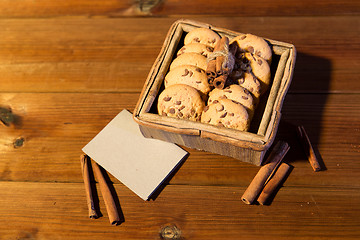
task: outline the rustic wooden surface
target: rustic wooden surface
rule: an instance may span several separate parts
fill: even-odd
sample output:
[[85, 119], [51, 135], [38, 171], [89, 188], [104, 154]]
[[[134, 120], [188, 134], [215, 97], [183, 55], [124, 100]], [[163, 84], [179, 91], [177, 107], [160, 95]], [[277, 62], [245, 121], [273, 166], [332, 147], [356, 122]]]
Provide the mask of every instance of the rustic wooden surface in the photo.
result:
[[[360, 105], [360, 1], [278, 1], [177, 1], [173, 0], [153, 1], [83, 0], [77, 1], [63, 0], [17, 1], [5, 0], [0, 2], [0, 111], [11, 111], [12, 123], [9, 127], [0, 124], [0, 239], [226, 239], [360, 239]], [[231, 158], [189, 149], [190, 156], [154, 200], [144, 202], [116, 179], [110, 176], [121, 206], [124, 222], [116, 227], [110, 226], [101, 193], [99, 203], [103, 217], [95, 220], [88, 219], [84, 187], [81, 175], [79, 157], [82, 147], [90, 140], [122, 109], [133, 109], [148, 73], [161, 47], [170, 25], [179, 18], [187, 18], [201, 21], [240, 32], [250, 32], [261, 36], [294, 44], [298, 52], [294, 78], [283, 108], [283, 115], [277, 138], [290, 142], [291, 149], [284, 160], [294, 167], [291, 173], [269, 206], [246, 205], [239, 199], [260, 168]], [[326, 167], [325, 171], [315, 173], [306, 159], [296, 138], [295, 126], [303, 124]], [[168, 238], [160, 236], [163, 229], [173, 230], [174, 237], [166, 230]]]

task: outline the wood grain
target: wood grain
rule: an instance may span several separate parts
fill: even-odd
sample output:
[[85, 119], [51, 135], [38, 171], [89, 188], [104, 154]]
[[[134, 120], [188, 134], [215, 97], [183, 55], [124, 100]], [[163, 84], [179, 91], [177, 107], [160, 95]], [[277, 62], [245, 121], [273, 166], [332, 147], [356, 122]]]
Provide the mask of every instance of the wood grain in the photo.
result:
[[[136, 196], [121, 184], [114, 184], [126, 222], [117, 227], [109, 225], [103, 200], [100, 194], [99, 199], [100, 208], [104, 216], [96, 220], [88, 219], [84, 186], [79, 183], [59, 183], [3, 182], [0, 186], [1, 193], [13, 198], [0, 198], [0, 219], [2, 223], [0, 227], [1, 236], [5, 239], [48, 239], [88, 239], [90, 234], [91, 238], [112, 239], [158, 239], [162, 227], [175, 225], [180, 229], [182, 237], [186, 239], [227, 239], [239, 236], [246, 239], [304, 239], [307, 235], [314, 239], [355, 239], [359, 234], [359, 219], [357, 214], [360, 209], [360, 192], [358, 188], [347, 188], [341, 189], [329, 187], [318, 188], [314, 187], [285, 187], [281, 188], [271, 206], [249, 206], [241, 202], [240, 198], [245, 188], [239, 187], [177, 186], [167, 186], [155, 201], [144, 201]], [[339, 200], [343, 200], [343, 204], [339, 204]]]
[[288, 1], [245, 1], [243, 0], [235, 1], [230, 0], [216, 1], [199, 0], [195, 1], [186, 0], [182, 1], [172, 0], [165, 0], [161, 1], [157, 0], [124, 1], [108, 0], [95, 0], [91, 1], [83, 0], [74, 1], [66, 0], [55, 0], [51, 1], [41, 0], [34, 1], [28, 0], [23, 0], [15, 2], [10, 0], [2, 0], [0, 6], [0, 17], [47, 17], [70, 16], [105, 16], [112, 17], [135, 16], [157, 16], [186, 15], [207, 15], [244, 16], [262, 16], [266, 15], [277, 16], [300, 16], [304, 15], [308, 16], [317, 15], [355, 15], [359, 13], [360, 6], [358, 2], [354, 0], [334, 1], [316, 1], [304, 0], [300, 2], [292, 0]]
[[[16, 120], [15, 124], [9, 128], [3, 127], [0, 147], [3, 161], [0, 162], [0, 180], [7, 181], [82, 182], [78, 159], [82, 148], [119, 112], [125, 108], [131, 111], [134, 107], [139, 94], [127, 93], [16, 93], [2, 93], [0, 97], [0, 102], [6, 102], [11, 107]], [[359, 174], [359, 146], [360, 134], [358, 122], [360, 118], [360, 95], [334, 94], [329, 95], [289, 94], [286, 98], [283, 110], [283, 120], [280, 124], [278, 138], [289, 142], [291, 149], [284, 159], [295, 167], [292, 177], [286, 184], [295, 185], [348, 186], [360, 186], [358, 182], [353, 181]], [[174, 184], [221, 185], [232, 186], [246, 186], [256, 174], [259, 168], [234, 159], [213, 154], [186, 149], [190, 151], [190, 156], [169, 183]], [[314, 174], [297, 139], [295, 126], [301, 123], [306, 127], [312, 142], [321, 154], [328, 170], [324, 173]], [[23, 146], [15, 148], [14, 143], [17, 138], [24, 138]], [[341, 142], [337, 139], [347, 139]], [[340, 129], [339, 126], [348, 126]], [[114, 177], [113, 181], [118, 182]]]
[[[0, 239], [161, 239], [162, 229], [176, 228], [182, 239], [359, 239], [360, 186], [358, 180], [360, 176], [360, 80], [359, 59], [360, 43], [360, 2], [355, 0], [335, 1], [330, 0], [308, 1], [225, 1], [131, 0], [126, 1], [110, 0], [52, 0], [2, 0], [0, 6], [0, 108], [12, 113], [13, 124], [8, 127], [0, 124]], [[133, 110], [149, 71], [161, 48], [170, 25], [179, 18], [189, 18], [244, 33], [251, 33], [267, 38], [295, 44], [298, 53], [294, 77], [282, 110], [282, 118], [276, 140], [286, 140], [291, 148], [283, 160], [295, 167], [269, 206], [246, 205], [239, 199], [260, 168], [231, 158], [185, 148], [191, 155], [167, 182], [154, 200], [144, 202], [114, 177], [110, 177], [119, 200], [125, 220], [119, 227], [109, 225], [102, 195], [98, 194], [102, 217], [96, 220], [89, 219], [79, 160], [82, 147], [91, 139], [123, 108]], [[296, 137], [296, 126], [301, 124], [305, 127], [316, 152], [325, 165], [325, 170], [314, 173]]]
[[[151, 20], [134, 18], [114, 19], [71, 19], [13, 19], [0, 21], [0, 78], [1, 84], [0, 91], [11, 92], [103, 92], [140, 91], [152, 65], [158, 55], [169, 27], [178, 18], [155, 18]], [[356, 77], [360, 71], [356, 63], [360, 61], [357, 51], [360, 49], [359, 30], [360, 19], [356, 17], [339, 17], [335, 19], [330, 17], [317, 17], [315, 22], [310, 17], [288, 18], [266, 17], [265, 22], [263, 17], [245, 18], [236, 16], [230, 23], [225, 17], [203, 17], [196, 20], [207, 22], [239, 32], [249, 32], [273, 39], [292, 43], [296, 46], [298, 53], [294, 79], [290, 92], [297, 92], [360, 92], [360, 84]], [[311, 33], [318, 32], [318, 34], [303, 34], [303, 28]], [[335, 53], [341, 51], [341, 58]], [[342, 38], [336, 38], [340, 34]], [[282, 24], [285, 20], [286, 25]]]

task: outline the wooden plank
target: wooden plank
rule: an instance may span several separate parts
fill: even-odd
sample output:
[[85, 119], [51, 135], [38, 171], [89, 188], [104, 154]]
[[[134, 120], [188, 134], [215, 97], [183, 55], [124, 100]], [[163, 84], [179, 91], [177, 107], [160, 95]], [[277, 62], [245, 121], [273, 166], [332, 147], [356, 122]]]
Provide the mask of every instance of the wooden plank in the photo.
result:
[[[139, 94], [129, 93], [94, 94], [82, 93], [1, 93], [0, 98], [0, 103], [11, 108], [15, 116], [16, 124], [12, 127], [1, 126], [0, 149], [1, 154], [0, 169], [0, 180], [19, 181], [35, 181], [82, 182], [79, 159], [82, 149], [114, 116], [124, 108], [132, 110], [136, 103]], [[291, 149], [284, 159], [295, 167], [290, 179], [285, 183], [291, 186], [297, 185], [318, 186], [359, 186], [359, 182], [354, 180], [360, 176], [359, 153], [360, 132], [358, 128], [360, 116], [360, 94], [336, 94], [290, 94], [286, 97], [283, 112], [283, 120], [280, 124], [278, 138], [290, 142]], [[187, 149], [190, 153], [189, 157], [171, 180], [170, 184], [224, 185], [247, 186], [258, 171], [258, 167], [230, 158], [208, 153]], [[304, 125], [314, 145], [319, 151], [328, 170], [320, 173], [314, 173], [305, 156], [297, 140], [294, 126], [298, 124]]]
[[293, 0], [289, 1], [271, 1], [273, 2], [263, 1], [260, 2], [256, 1], [251, 2], [242, 0], [238, 1], [227, 0], [223, 1], [205, 1], [207, 0], [193, 1], [189, 0], [181, 1], [171, 0], [173, 1], [166, 1], [159, 8], [155, 8], [152, 12], [155, 14], [174, 15], [199, 15], [199, 9], [201, 9], [201, 14], [208, 15], [243, 16], [298, 16], [329, 15], [356, 15], [360, 10], [360, 6], [358, 2], [353, 0], [348, 0], [341, 2], [318, 1], [315, 3], [309, 0], [301, 1], [301, 3]]
[[354, 239], [360, 235], [358, 214], [360, 210], [360, 192], [358, 188], [307, 187], [303, 188], [282, 187], [277, 194], [270, 206], [250, 206], [242, 203], [240, 198], [245, 188], [240, 187], [202, 186], [167, 186], [159, 196], [153, 201], [143, 201], [120, 183], [114, 185], [125, 220], [120, 226], [114, 227], [109, 224], [103, 200], [99, 192], [99, 204], [103, 217], [93, 220], [88, 218], [84, 187], [82, 183], [43, 183], [21, 182], [1, 182], [0, 215], [0, 233], [3, 239], [88, 239], [90, 235], [93, 239], [159, 239], [162, 227], [175, 225], [180, 231], [183, 239], [231, 239], [240, 237], [246, 239]]
[[131, 1], [126, 1], [106, 0], [96, 1], [80, 0], [76, 1], [64, 0], [66, 1], [56, 0], [51, 1], [43, 0], [35, 1], [21, 0], [16, 3], [10, 0], [2, 0], [0, 6], [0, 15], [2, 18], [23, 17], [53, 17], [75, 15], [83, 15], [87, 16], [98, 15], [107, 15], [113, 12], [122, 11], [127, 9], [131, 7]]
[[357, 0], [345, 0], [340, 2], [334, 1], [315, 1], [305, 0], [300, 2], [298, 1], [250, 1], [252, 2], [242, 0], [238, 1], [227, 0], [221, 1], [210, 1], [206, 0], [190, 1], [189, 0], [183, 1], [170, 0], [162, 1], [143, 1], [145, 0], [138, 1], [94, 0], [90, 1], [82, 0], [75, 1], [65, 0], [54, 0], [50, 1], [44, 0], [33, 1], [29, 0], [23, 0], [15, 2], [10, 0], [2, 0], [0, 6], [0, 17], [4, 18], [19, 17], [54, 17], [74, 15], [119, 17], [124, 16], [138, 16], [149, 15], [153, 16], [190, 15], [207, 15], [244, 16], [292, 16], [333, 15], [357, 15], [360, 11], [360, 6]]
[[[136, 92], [140, 91], [152, 65], [159, 52], [168, 30], [176, 18], [146, 18], [96, 19], [73, 18], [67, 19], [13, 19], [0, 21], [0, 79], [1, 83], [0, 92], [116, 92], [127, 91]], [[357, 65], [360, 57], [357, 53], [360, 48], [359, 35], [359, 17], [297, 17], [293, 18], [259, 17], [250, 18], [240, 17], [234, 17], [230, 23], [226, 17], [204, 17], [195, 19], [240, 32], [250, 32], [265, 37], [292, 43], [297, 47], [298, 55], [291, 92], [360, 92], [360, 84], [357, 78], [360, 70]], [[307, 34], [303, 34], [303, 29], [307, 29]], [[338, 35], [344, 36], [339, 39]]]

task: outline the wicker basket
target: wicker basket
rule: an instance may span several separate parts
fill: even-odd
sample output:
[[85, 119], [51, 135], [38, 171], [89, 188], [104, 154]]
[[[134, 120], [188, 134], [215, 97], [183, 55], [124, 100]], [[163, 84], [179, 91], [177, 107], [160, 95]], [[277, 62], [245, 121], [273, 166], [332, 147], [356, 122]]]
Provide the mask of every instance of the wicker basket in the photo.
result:
[[177, 52], [183, 45], [183, 39], [186, 33], [195, 28], [202, 27], [209, 28], [216, 32], [221, 36], [227, 36], [230, 40], [241, 33], [213, 26], [208, 24], [190, 20], [181, 19], [175, 22], [171, 27], [167, 35], [160, 53], [151, 69], [133, 113], [133, 117], [140, 127], [140, 129], [144, 136], [174, 143], [191, 148], [202, 150], [239, 159], [239, 160], [257, 165], [261, 165], [266, 152], [272, 144], [275, 138], [280, 120], [282, 105], [293, 75], [296, 53], [295, 47], [292, 44], [266, 39], [272, 48], [273, 54], [273, 58], [271, 66], [271, 71], [272, 81], [270, 90], [260, 99], [260, 103], [255, 112], [249, 132], [245, 132], [207, 124], [163, 116], [158, 115], [156, 109], [158, 93], [164, 88], [163, 81], [169, 67]]

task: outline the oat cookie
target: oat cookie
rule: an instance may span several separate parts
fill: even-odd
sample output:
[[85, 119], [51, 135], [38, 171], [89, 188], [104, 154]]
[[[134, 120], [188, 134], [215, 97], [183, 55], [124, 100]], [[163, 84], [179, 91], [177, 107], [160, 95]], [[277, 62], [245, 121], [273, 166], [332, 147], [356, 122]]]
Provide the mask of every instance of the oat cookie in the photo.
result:
[[243, 34], [233, 38], [230, 42], [230, 44], [234, 42], [236, 42], [241, 52], [248, 52], [260, 57], [264, 59], [269, 63], [271, 63], [272, 57], [272, 51], [268, 43], [262, 38], [258, 36], [256, 36], [252, 34]]
[[217, 100], [224, 99], [229, 99], [244, 106], [248, 112], [250, 120], [252, 118], [255, 109], [254, 106], [253, 98], [250, 92], [246, 89], [236, 84], [234, 84], [222, 89], [215, 88], [209, 93], [208, 104], [209, 105], [212, 103]]
[[206, 57], [208, 57], [214, 50], [214, 48], [206, 45], [204, 44], [193, 42], [194, 43], [190, 43], [185, 46], [184, 46], [177, 52], [177, 56], [179, 56], [185, 53], [189, 53], [191, 52], [195, 53], [198, 53]]
[[190, 43], [194, 42], [204, 44], [208, 46], [213, 47], [217, 44], [215, 43], [220, 40], [220, 36], [209, 28], [194, 28], [194, 29], [187, 33], [184, 39], [184, 45], [190, 44]]
[[198, 53], [185, 53], [175, 58], [172, 62], [170, 66], [170, 70], [174, 69], [176, 67], [183, 65], [192, 65], [200, 68], [205, 71], [207, 67], [207, 58], [204, 56]]
[[201, 122], [210, 124], [218, 126], [223, 126], [229, 128], [236, 129], [242, 131], [248, 131], [250, 123], [250, 119], [247, 111], [243, 105], [236, 103], [229, 99], [221, 99], [213, 101], [210, 105], [205, 106], [201, 118]]
[[176, 67], [169, 71], [165, 77], [165, 81], [164, 82], [165, 88], [166, 88], [172, 85], [179, 84], [185, 84], [191, 86], [200, 91], [203, 97], [207, 95], [207, 94], [210, 90], [210, 86], [207, 80], [207, 76], [205, 72], [205, 71], [198, 67], [190, 65], [183, 65]]
[[182, 84], [176, 84], [169, 87], [163, 90], [159, 96], [157, 106], [159, 115], [167, 116], [182, 119], [186, 119], [194, 121], [200, 121], [201, 115], [205, 104], [200, 95], [198, 91], [192, 87]]

